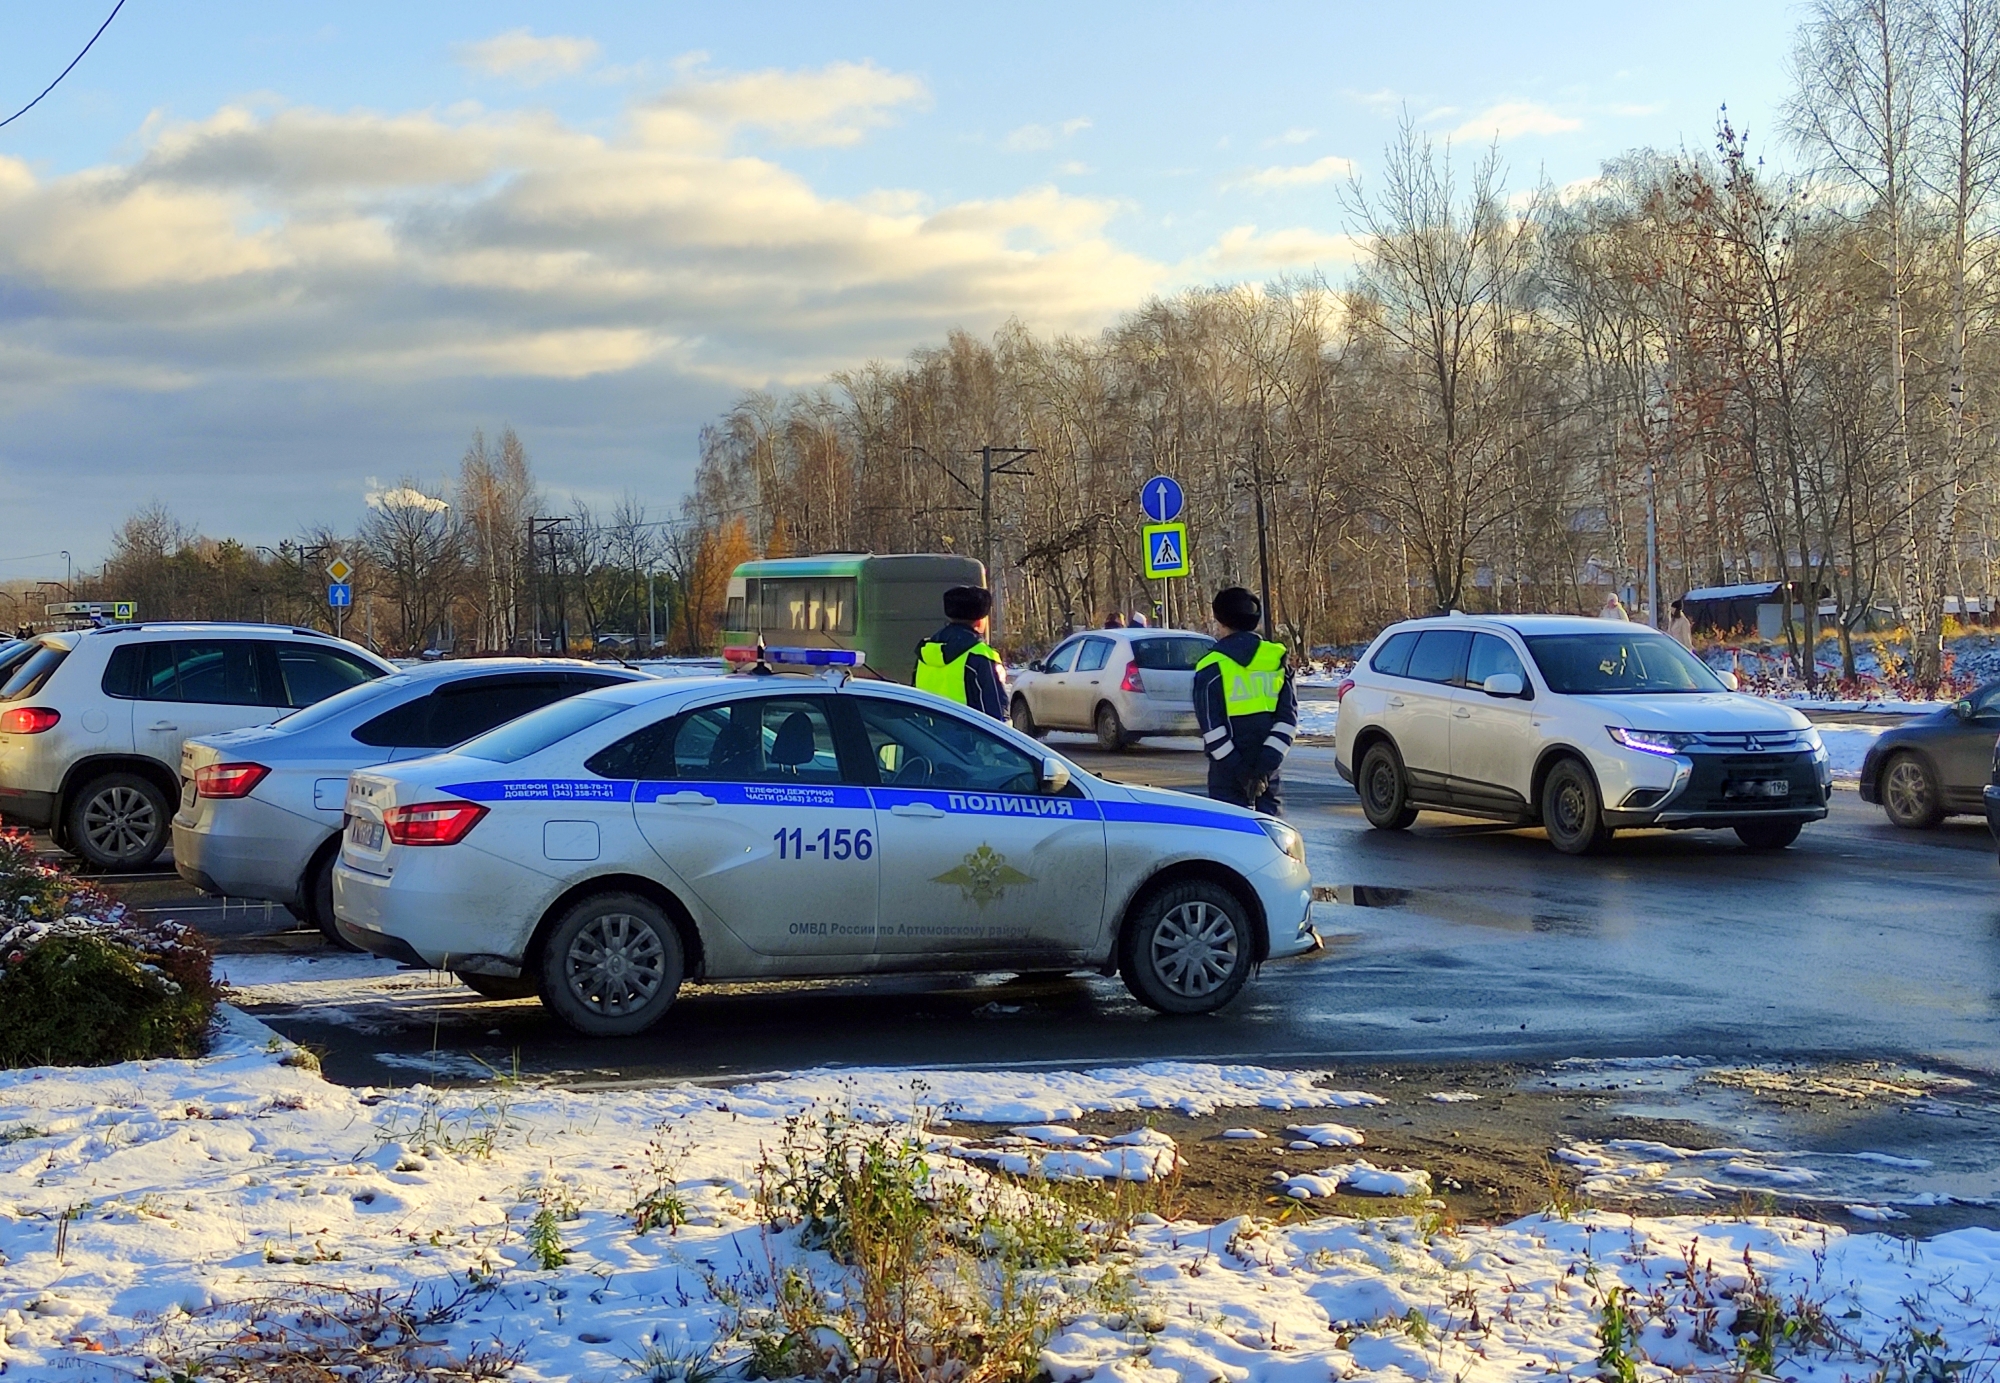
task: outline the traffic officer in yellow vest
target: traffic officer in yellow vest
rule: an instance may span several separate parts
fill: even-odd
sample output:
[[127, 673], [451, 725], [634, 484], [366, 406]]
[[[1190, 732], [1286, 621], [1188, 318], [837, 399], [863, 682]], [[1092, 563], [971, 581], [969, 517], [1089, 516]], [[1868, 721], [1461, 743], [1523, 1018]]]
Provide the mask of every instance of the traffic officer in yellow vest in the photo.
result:
[[1208, 791], [1210, 798], [1278, 815], [1282, 812], [1280, 770], [1298, 732], [1296, 695], [1284, 645], [1262, 639], [1256, 632], [1263, 614], [1260, 598], [1242, 587], [1230, 587], [1216, 594], [1211, 607], [1221, 636], [1211, 651], [1196, 664], [1192, 692], [1204, 747], [1209, 756]]
[[949, 623], [918, 647], [914, 686], [1005, 721], [1007, 713], [1006, 695], [1000, 677], [1001, 658], [984, 640], [993, 597], [983, 587], [959, 586], [944, 591], [943, 608]]

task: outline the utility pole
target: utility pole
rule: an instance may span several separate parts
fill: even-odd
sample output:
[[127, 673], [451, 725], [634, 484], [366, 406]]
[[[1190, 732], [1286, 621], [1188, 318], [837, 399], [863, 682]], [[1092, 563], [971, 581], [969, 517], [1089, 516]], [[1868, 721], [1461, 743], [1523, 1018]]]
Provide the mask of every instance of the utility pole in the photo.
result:
[[[548, 538], [551, 563], [551, 575], [554, 594], [554, 619], [551, 630], [552, 643], [556, 650], [568, 654], [567, 626], [560, 570], [557, 537], [560, 528], [570, 522], [569, 518], [537, 516], [528, 519], [531, 568], [538, 577], [539, 559], [534, 540], [541, 535]], [[535, 652], [539, 652], [541, 603], [537, 581], [537, 645]]]
[[1646, 465], [1644, 479], [1646, 494], [1647, 518], [1647, 577], [1649, 626], [1657, 631], [1661, 626], [1659, 597], [1656, 496], [1653, 463], [1649, 460]]
[[978, 498], [981, 518], [981, 561], [986, 571], [986, 578], [994, 594], [994, 613], [990, 626], [995, 632], [1001, 627], [999, 583], [994, 579], [992, 564], [992, 505], [993, 479], [996, 475], [1030, 477], [1035, 473], [1020, 464], [1026, 457], [1039, 453], [1039, 448], [1028, 447], [984, 445], [975, 453], [981, 458], [981, 483], [977, 491], [954, 470], [922, 447], [913, 443], [905, 447], [905, 451], [921, 455], [933, 461], [963, 489]]

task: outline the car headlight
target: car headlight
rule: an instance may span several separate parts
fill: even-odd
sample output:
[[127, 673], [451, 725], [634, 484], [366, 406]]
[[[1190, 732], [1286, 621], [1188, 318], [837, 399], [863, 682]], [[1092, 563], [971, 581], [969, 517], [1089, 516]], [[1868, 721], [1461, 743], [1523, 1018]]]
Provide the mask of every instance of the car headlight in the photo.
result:
[[1810, 751], [1818, 752], [1824, 749], [1822, 737], [1816, 727], [1808, 727], [1800, 733], [1801, 742]]
[[1306, 863], [1305, 847], [1301, 833], [1285, 822], [1269, 817], [1261, 817], [1258, 822], [1273, 842], [1283, 853], [1302, 865]]
[[1698, 741], [1700, 737], [1694, 733], [1632, 729], [1621, 727], [1607, 727], [1607, 731], [1613, 740], [1626, 747], [1649, 753], [1667, 756], [1675, 755], [1687, 746]]

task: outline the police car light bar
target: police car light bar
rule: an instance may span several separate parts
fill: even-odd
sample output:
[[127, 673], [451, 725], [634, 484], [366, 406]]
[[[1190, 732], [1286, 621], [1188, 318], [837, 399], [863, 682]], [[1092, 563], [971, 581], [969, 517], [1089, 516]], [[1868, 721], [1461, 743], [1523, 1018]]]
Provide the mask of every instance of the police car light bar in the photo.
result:
[[865, 665], [865, 654], [859, 650], [795, 647], [730, 646], [722, 650], [723, 658], [733, 664], [762, 663], [817, 667], [854, 667]]

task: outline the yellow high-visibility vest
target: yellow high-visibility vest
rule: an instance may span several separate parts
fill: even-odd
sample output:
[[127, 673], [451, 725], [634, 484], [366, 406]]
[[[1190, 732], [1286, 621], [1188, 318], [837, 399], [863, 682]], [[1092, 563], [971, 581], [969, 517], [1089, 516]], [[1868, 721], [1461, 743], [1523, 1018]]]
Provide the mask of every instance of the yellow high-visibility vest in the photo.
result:
[[1260, 641], [1260, 646], [1248, 665], [1240, 663], [1213, 649], [1197, 663], [1197, 671], [1214, 664], [1220, 669], [1227, 714], [1232, 717], [1261, 713], [1275, 713], [1284, 679], [1283, 662], [1286, 650], [1284, 645], [1270, 641]]
[[942, 646], [936, 639], [926, 641], [919, 646], [914, 681], [917, 689], [931, 693], [959, 705], [967, 705], [965, 669], [967, 659], [975, 654], [984, 656], [998, 665], [999, 655], [983, 641], [977, 642], [964, 653], [947, 663], [943, 657]]

